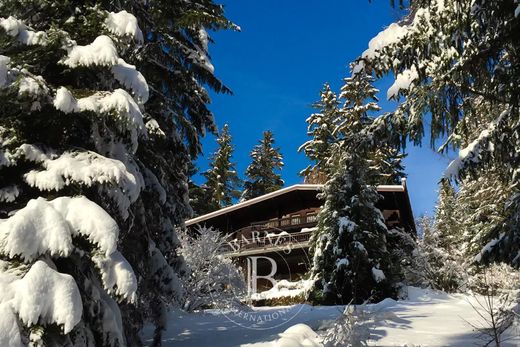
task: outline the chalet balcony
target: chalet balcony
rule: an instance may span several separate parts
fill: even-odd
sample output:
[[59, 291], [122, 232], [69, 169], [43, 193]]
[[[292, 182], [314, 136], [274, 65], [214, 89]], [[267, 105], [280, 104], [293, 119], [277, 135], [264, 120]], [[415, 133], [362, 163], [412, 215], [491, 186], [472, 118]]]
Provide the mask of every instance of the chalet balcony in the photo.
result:
[[285, 249], [306, 248], [309, 246], [309, 241], [312, 231], [307, 229], [315, 227], [317, 223], [317, 209], [309, 209], [286, 217], [251, 223], [250, 225], [240, 229], [234, 233], [235, 238], [227, 244], [223, 246], [223, 252], [232, 256], [242, 256], [270, 252], [274, 252]]
[[[235, 257], [274, 252], [290, 249], [309, 248], [309, 241], [312, 231], [307, 229], [316, 227], [319, 209], [306, 209], [282, 218], [277, 218], [253, 223], [234, 232], [228, 243], [222, 247], [223, 253]], [[400, 216], [398, 210], [383, 210], [386, 225], [390, 228], [400, 223]]]
[[250, 238], [235, 239], [222, 246], [221, 251], [225, 254], [234, 257], [258, 254], [304, 248], [308, 248], [312, 231], [305, 231], [293, 233], [283, 232], [277, 234], [273, 233], [255, 235]]
[[258, 222], [251, 223], [251, 225], [243, 228], [237, 231], [237, 233], [245, 234], [250, 233], [254, 231], [277, 231], [291, 231], [297, 229], [312, 227], [316, 226], [317, 220], [317, 210], [311, 210], [298, 213], [287, 217]]

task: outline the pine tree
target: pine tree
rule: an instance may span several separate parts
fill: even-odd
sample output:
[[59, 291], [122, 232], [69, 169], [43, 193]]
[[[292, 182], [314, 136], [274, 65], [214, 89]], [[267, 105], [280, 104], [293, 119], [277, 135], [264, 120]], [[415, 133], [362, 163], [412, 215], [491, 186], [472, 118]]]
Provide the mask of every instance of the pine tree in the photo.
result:
[[312, 175], [317, 175], [322, 174], [327, 176], [327, 171], [331, 165], [327, 162], [332, 158], [332, 149], [337, 141], [337, 137], [334, 133], [338, 119], [340, 118], [339, 102], [336, 95], [331, 89], [328, 83], [325, 83], [320, 93], [320, 101], [313, 105], [317, 112], [310, 115], [306, 121], [308, 124], [308, 135], [312, 138], [301, 146], [298, 151], [303, 151], [313, 164], [310, 165], [299, 174], [309, 179]]
[[[459, 190], [457, 194], [454, 214], [460, 222], [461, 243], [467, 262], [476, 265], [480, 263], [485, 264], [497, 256], [495, 248], [490, 246], [503, 231], [503, 227], [507, 224], [507, 219], [510, 215], [510, 211], [506, 208], [514, 190], [514, 178], [509, 175], [506, 167], [494, 165], [487, 165], [477, 168], [471, 173], [460, 175], [458, 182]], [[479, 136], [481, 129], [493, 120], [493, 105], [480, 97], [472, 101], [474, 108], [479, 110], [480, 117], [467, 117], [462, 119], [457, 126], [458, 131], [461, 135], [456, 140], [457, 144], [463, 148], [468, 147], [474, 138]], [[481, 271], [477, 265], [472, 271]]]
[[[425, 131], [425, 117], [431, 118], [429, 127], [432, 147], [436, 139], [445, 138], [449, 140], [440, 148], [461, 147], [459, 155], [448, 168], [445, 176], [460, 181], [470, 175], [474, 178], [485, 174], [490, 167], [503, 168], [512, 179], [512, 187], [518, 187], [519, 176], [515, 174], [520, 166], [519, 148], [520, 92], [517, 81], [520, 77], [518, 48], [520, 43], [517, 33], [520, 26], [520, 18], [517, 4], [512, 1], [502, 1], [468, 0], [453, 2], [441, 0], [422, 0], [411, 2], [409, 13], [402, 21], [391, 25], [373, 39], [354, 67], [354, 73], [373, 73], [378, 76], [393, 74], [396, 82], [388, 89], [387, 97], [399, 102], [396, 112], [392, 114], [395, 122], [402, 124], [408, 136], [417, 144], [422, 141]], [[495, 226], [493, 233], [494, 244], [487, 260], [505, 261], [520, 267], [520, 200], [517, 188], [511, 190], [505, 223]]]
[[319, 215], [317, 232], [313, 236], [311, 250], [313, 257], [311, 276], [316, 281], [313, 295], [315, 300], [330, 304], [345, 304], [351, 302], [360, 303], [368, 299], [376, 300], [391, 295], [388, 281], [386, 277], [390, 274], [384, 271], [388, 268], [388, 252], [386, 246], [386, 235], [388, 231], [381, 213], [375, 206], [380, 197], [375, 187], [367, 185], [369, 170], [365, 160], [356, 155], [352, 156], [345, 154], [340, 163], [341, 167], [326, 184], [324, 190], [325, 203]]
[[342, 109], [343, 116], [338, 122], [334, 133], [338, 133], [345, 137], [349, 134], [357, 132], [366, 128], [373, 120], [368, 113], [381, 110], [378, 104], [377, 94], [379, 90], [372, 86], [374, 80], [371, 76], [364, 74], [359, 74], [353, 77], [344, 78], [344, 83], [341, 88], [340, 99], [345, 100]]
[[308, 134], [312, 138], [303, 144], [300, 148], [313, 163], [300, 173], [308, 180], [323, 181], [334, 172], [341, 154], [342, 143], [350, 133], [363, 130], [366, 134], [374, 139], [377, 143], [369, 154], [370, 164], [374, 171], [378, 173], [375, 184], [398, 184], [404, 176], [402, 162], [404, 155], [400, 153], [394, 139], [388, 140], [389, 134], [396, 136], [396, 132], [390, 129], [384, 129], [382, 136], [373, 132], [380, 131], [379, 127], [384, 124], [383, 117], [377, 121], [369, 114], [379, 111], [377, 93], [380, 91], [372, 86], [374, 80], [370, 75], [359, 74], [355, 77], [345, 78], [339, 99], [326, 83], [320, 93], [322, 99], [313, 106], [320, 112], [312, 114], [307, 120], [308, 126]]
[[438, 234], [439, 242], [439, 246], [449, 252], [455, 252], [460, 254], [460, 249], [462, 238], [460, 220], [456, 213], [457, 203], [457, 198], [455, 190], [447, 179], [440, 182], [438, 201], [435, 212], [435, 223], [434, 228]]
[[241, 185], [241, 181], [238, 176], [235, 168], [235, 164], [231, 161], [234, 148], [231, 143], [232, 139], [230, 134], [228, 125], [226, 123], [217, 139], [218, 147], [217, 151], [212, 155], [211, 159], [210, 168], [203, 174], [207, 182], [203, 185], [202, 189], [206, 190], [209, 196], [206, 202], [207, 206], [206, 211], [209, 212], [231, 205], [234, 199], [240, 198], [240, 193], [239, 189]]
[[263, 139], [259, 141], [259, 144], [254, 147], [250, 154], [252, 160], [251, 164], [247, 167], [245, 174], [248, 179], [244, 184], [244, 190], [241, 199], [246, 200], [278, 190], [283, 186], [284, 182], [278, 172], [284, 165], [282, 156], [279, 148], [273, 147], [274, 143], [273, 135], [271, 131], [265, 131], [263, 134]]
[[457, 193], [449, 180], [442, 180], [439, 185], [439, 192], [437, 205], [435, 211], [435, 219], [432, 227], [425, 230], [422, 243], [420, 243], [424, 256], [430, 265], [431, 270], [429, 278], [429, 284], [438, 289], [450, 292], [452, 292], [462, 289], [464, 276], [467, 276], [469, 263], [464, 255], [464, 250], [465, 244], [461, 221], [462, 217], [467, 211], [459, 210], [458, 199]]
[[328, 172], [332, 174], [325, 185], [322, 197], [326, 200], [318, 218], [318, 228], [311, 240], [311, 252], [314, 256], [310, 275], [316, 282], [312, 295], [314, 300], [329, 303], [349, 303], [352, 299], [356, 304], [368, 299], [375, 300], [395, 294], [392, 287], [398, 280], [400, 269], [393, 268], [389, 262], [390, 256], [387, 245], [387, 237], [389, 233], [380, 210], [375, 206], [381, 197], [377, 192], [376, 186], [383, 178], [387, 179], [376, 156], [377, 148], [388, 145], [383, 138], [374, 137], [372, 126], [376, 122], [368, 113], [379, 110], [376, 96], [377, 90], [371, 86], [371, 77], [359, 75], [346, 79], [341, 95], [345, 102], [335, 123], [334, 133], [338, 138], [329, 154], [331, 158], [327, 160]]
[[504, 225], [508, 216], [506, 208], [511, 192], [511, 187], [508, 183], [510, 178], [504, 175], [503, 170], [497, 169], [490, 169], [478, 177], [474, 178], [470, 176], [464, 179], [460, 182], [460, 189], [457, 195], [455, 209], [456, 216], [460, 222], [460, 229], [463, 251], [468, 262], [474, 262], [479, 263], [487, 260], [492, 250], [487, 247], [495, 238], [495, 230]]
[[405, 271], [405, 277], [407, 284], [415, 286], [428, 287], [449, 292], [454, 292], [459, 291], [464, 288], [467, 277], [466, 265], [463, 257], [456, 253], [452, 253], [453, 246], [449, 250], [442, 245], [444, 241], [441, 234], [435, 227], [435, 223], [433, 219], [426, 217], [422, 217], [416, 223], [420, 233], [420, 237], [417, 242], [416, 248], [412, 254], [407, 259], [407, 264]]
[[380, 91], [373, 86], [374, 78], [365, 74], [359, 73], [353, 77], [345, 78], [344, 84], [341, 88], [340, 99], [344, 101], [341, 111], [342, 117], [337, 120], [336, 128], [334, 132], [339, 138], [344, 140], [339, 142], [341, 147], [352, 135], [358, 132], [364, 132], [365, 139], [362, 141], [368, 141], [370, 148], [368, 152], [369, 166], [374, 174], [373, 179], [367, 183], [372, 184], [398, 184], [404, 176], [403, 167], [401, 162], [405, 155], [399, 154], [399, 148], [395, 146], [393, 142], [385, 138], [379, 138], [373, 132], [371, 128], [378, 121], [369, 115], [380, 110], [377, 95]]
[[209, 206], [208, 202], [210, 198], [209, 195], [209, 191], [202, 185], [197, 184], [192, 177], [198, 173], [198, 169], [193, 162], [189, 162], [188, 177], [190, 177], [188, 183], [189, 199], [189, 203], [192, 210], [193, 217], [203, 215], [210, 212]]
[[406, 154], [400, 152], [400, 149], [393, 145], [383, 142], [370, 153], [368, 158], [371, 169], [377, 173], [374, 184], [382, 185], [386, 184], [390, 185], [395, 184], [401, 184], [402, 179], [406, 177], [405, 170], [402, 160], [405, 158]]
[[216, 29], [233, 26], [222, 16], [222, 8], [208, 1], [185, 2], [131, 1], [120, 3], [70, 1], [64, 2], [33, 2], [29, 11], [24, 1], [3, 1], [0, 5], [0, 44], [3, 54], [0, 58], [0, 218], [0, 250], [2, 257], [0, 271], [5, 287], [0, 297], [0, 309], [5, 322], [10, 324], [9, 336], [0, 336], [0, 345], [19, 345], [30, 339], [34, 345], [59, 346], [86, 345], [109, 346], [140, 345], [139, 330], [147, 320], [156, 324], [156, 345], [165, 324], [165, 307], [175, 302], [183, 292], [174, 268], [180, 265], [176, 252], [177, 241], [174, 226], [180, 225], [190, 212], [187, 196], [187, 163], [200, 149], [199, 137], [207, 129], [214, 131], [213, 119], [206, 105], [209, 101], [204, 85], [209, 85], [219, 92], [227, 91], [213, 75], [207, 56], [205, 28]]

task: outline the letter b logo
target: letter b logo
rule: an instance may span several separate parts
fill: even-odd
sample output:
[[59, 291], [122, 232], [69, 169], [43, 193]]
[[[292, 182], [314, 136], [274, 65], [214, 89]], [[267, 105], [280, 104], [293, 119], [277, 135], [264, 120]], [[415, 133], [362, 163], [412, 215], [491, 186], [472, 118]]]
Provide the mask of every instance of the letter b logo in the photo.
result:
[[[247, 258], [247, 275], [248, 295], [255, 294], [257, 293], [258, 283], [258, 279], [264, 279], [269, 281], [274, 286], [276, 285], [276, 281], [273, 276], [277, 273], [277, 266], [276, 262], [272, 258], [264, 256], [252, 256]], [[271, 272], [267, 275], [258, 275], [258, 259], [265, 259], [269, 261], [271, 266]]]

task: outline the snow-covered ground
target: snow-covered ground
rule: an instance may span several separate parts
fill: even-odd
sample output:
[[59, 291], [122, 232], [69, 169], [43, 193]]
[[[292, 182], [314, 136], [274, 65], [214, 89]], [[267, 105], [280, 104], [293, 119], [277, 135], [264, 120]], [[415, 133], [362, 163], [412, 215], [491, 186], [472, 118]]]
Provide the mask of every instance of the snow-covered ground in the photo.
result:
[[[483, 345], [471, 325], [478, 325], [481, 319], [472, 306], [478, 306], [475, 297], [461, 294], [450, 295], [440, 292], [410, 287], [407, 300], [399, 301], [388, 299], [367, 307], [372, 312], [376, 312], [383, 320], [373, 324], [370, 329], [370, 345], [377, 346], [468, 346]], [[216, 347], [244, 346], [251, 347], [307, 347], [322, 346], [320, 337], [335, 318], [343, 312], [342, 306], [314, 307], [307, 305], [286, 306], [287, 313], [281, 317], [274, 328], [261, 329], [273, 325], [272, 322], [261, 322], [256, 324], [254, 329], [242, 327], [229, 320], [227, 316], [217, 311], [211, 311], [189, 314], [178, 311], [171, 312], [169, 316], [169, 326], [164, 335], [163, 346]], [[506, 333], [509, 338], [502, 346], [520, 346], [520, 326], [515, 326]], [[278, 311], [281, 307], [271, 307], [267, 308], [255, 308], [254, 313], [271, 314]], [[151, 329], [147, 329], [144, 333], [146, 337], [151, 336]], [[291, 320], [287, 319], [297, 312]]]

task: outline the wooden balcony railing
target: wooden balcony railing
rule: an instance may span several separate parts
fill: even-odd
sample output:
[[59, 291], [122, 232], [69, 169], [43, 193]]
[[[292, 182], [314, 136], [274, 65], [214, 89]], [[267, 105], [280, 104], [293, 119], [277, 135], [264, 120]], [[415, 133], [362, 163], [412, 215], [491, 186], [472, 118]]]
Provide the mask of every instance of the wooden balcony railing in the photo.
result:
[[242, 253], [251, 253], [251, 251], [261, 252], [262, 251], [267, 251], [275, 249], [292, 248], [303, 248], [307, 247], [311, 236], [311, 231], [304, 232], [298, 232], [292, 233], [282, 232], [277, 234], [273, 233], [255, 235], [251, 238], [246, 238], [236, 239], [222, 245], [221, 252], [237, 256], [238, 256]]
[[317, 223], [318, 209], [307, 209], [289, 215], [283, 218], [274, 219], [251, 223], [250, 225], [235, 231], [232, 237], [234, 239], [221, 247], [222, 252], [236, 256], [246, 253], [250, 254], [263, 252], [263, 250], [272, 250], [288, 247], [298, 248], [307, 247], [311, 233], [310, 231], [301, 232], [301, 229], [315, 227]]
[[287, 217], [251, 223], [251, 225], [237, 230], [236, 234], [238, 235], [247, 233], [253, 231], [257, 231], [276, 230], [285, 231], [297, 228], [301, 228], [305, 227], [314, 226], [317, 222], [317, 211], [308, 212], [297, 214]]

